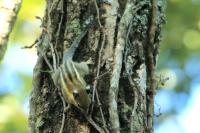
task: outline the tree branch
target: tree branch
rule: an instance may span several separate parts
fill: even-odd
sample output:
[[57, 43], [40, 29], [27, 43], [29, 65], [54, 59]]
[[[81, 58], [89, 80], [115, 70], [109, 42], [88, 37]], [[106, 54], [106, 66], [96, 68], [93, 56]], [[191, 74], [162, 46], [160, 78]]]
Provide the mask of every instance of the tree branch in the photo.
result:
[[147, 101], [148, 99], [147, 106], [147, 126], [149, 131], [147, 132], [152, 133], [153, 133], [153, 124], [154, 106], [154, 95], [156, 87], [157, 82], [155, 76], [155, 72], [156, 66], [155, 61], [154, 63], [155, 58], [153, 54], [154, 48], [154, 43], [156, 27], [156, 17], [157, 7], [156, 0], [152, 0], [151, 3], [151, 8], [150, 21], [150, 25], [148, 35], [148, 41], [146, 45], [147, 49], [146, 59], [147, 73], [148, 77], [147, 78], [147, 87], [148, 85], [147, 94]]
[[2, 60], [4, 56], [7, 46], [9, 36], [13, 28], [14, 24], [15, 23], [18, 12], [21, 6], [21, 0], [12, 0], [10, 5], [6, 4], [6, 0], [2, 0], [1, 2], [0, 0], [0, 6], [1, 4], [0, 9], [0, 60]]
[[126, 39], [127, 29], [133, 17], [134, 13], [135, 2], [130, 0], [128, 0], [126, 6], [126, 8], [119, 24], [118, 32], [117, 37], [115, 53], [114, 60], [115, 62], [112, 75], [111, 77], [109, 93], [109, 109], [110, 119], [112, 127], [112, 132], [115, 133], [120, 133], [120, 128], [118, 112], [117, 105], [118, 89], [119, 91], [118, 84], [119, 82], [122, 65], [123, 55], [126, 42]]

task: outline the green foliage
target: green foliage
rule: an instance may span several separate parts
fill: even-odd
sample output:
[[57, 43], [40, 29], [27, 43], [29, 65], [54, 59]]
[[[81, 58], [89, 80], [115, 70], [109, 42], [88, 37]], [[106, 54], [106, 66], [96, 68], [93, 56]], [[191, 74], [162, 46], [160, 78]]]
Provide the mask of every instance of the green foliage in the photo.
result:
[[177, 60], [177, 63], [180, 63], [181, 66], [183, 66], [190, 55], [191, 54], [198, 53], [200, 49], [200, 18], [198, 14], [199, 11], [200, 13], [200, 2], [185, 1], [177, 0], [170, 0], [168, 2], [166, 14], [167, 18], [166, 17], [167, 23], [164, 29], [163, 36], [163, 40], [161, 46], [161, 56], [169, 50], [171, 50], [168, 52], [172, 53], [167, 57]]
[[17, 20], [15, 24], [14, 28], [12, 32], [11, 37], [9, 42], [12, 44], [16, 43], [25, 45], [29, 45], [33, 43], [35, 39], [39, 36], [40, 32], [41, 28], [40, 30], [41, 21], [35, 18], [38, 16], [42, 18], [44, 13], [45, 1], [43, 0], [23, 0], [21, 8], [17, 17]]
[[0, 132], [3, 133], [13, 133], [11, 132], [26, 133], [28, 130], [28, 124], [27, 117], [23, 112], [20, 101], [19, 102], [18, 98], [13, 95], [7, 94], [8, 95], [1, 96], [0, 99], [0, 115], [1, 113], [0, 122]]
[[[163, 36], [163, 38], [161, 42], [161, 51], [159, 57], [159, 63], [158, 65], [159, 69], [168, 68], [171, 66], [182, 69], [184, 71], [185, 66], [187, 61], [191, 56], [195, 54], [199, 54], [200, 46], [200, 18], [198, 14], [199, 11], [200, 13], [200, 2], [185, 1], [177, 0], [169, 0], [167, 4], [166, 17], [167, 23], [164, 27]], [[187, 79], [187, 75], [185, 75], [185, 79], [184, 82], [182, 83], [176, 84], [176, 85], [175, 89], [179, 90], [179, 88], [185, 88], [182, 86], [185, 86], [191, 81]], [[187, 82], [185, 82], [186, 79]]]
[[[176, 101], [171, 100], [173, 103], [170, 102], [170, 99], [167, 98], [163, 101], [169, 101], [167, 105], [160, 105], [162, 115], [158, 118], [156, 118], [157, 121], [162, 122], [168, 119], [172, 116], [177, 115], [177, 112], [182, 112], [187, 105], [187, 101], [190, 97], [190, 94], [194, 86], [193, 82], [199, 78], [198, 74], [195, 75], [200, 69], [198, 64], [200, 55], [199, 50], [200, 52], [200, 18], [199, 14], [200, 10], [200, 0], [169, 0], [167, 1], [166, 18], [167, 22], [164, 28], [163, 33], [163, 37], [161, 43], [161, 48], [159, 56], [158, 64], [158, 68], [160, 71], [160, 73], [164, 79], [169, 78], [166, 82], [164, 86], [158, 86], [160, 87], [157, 93], [162, 92], [171, 94], [170, 98]], [[179, 96], [184, 96], [184, 99], [180, 100], [175, 99]], [[169, 107], [168, 111], [162, 112], [166, 107]], [[156, 99], [158, 103], [161, 98], [159, 99]], [[176, 108], [177, 105], [180, 108]]]

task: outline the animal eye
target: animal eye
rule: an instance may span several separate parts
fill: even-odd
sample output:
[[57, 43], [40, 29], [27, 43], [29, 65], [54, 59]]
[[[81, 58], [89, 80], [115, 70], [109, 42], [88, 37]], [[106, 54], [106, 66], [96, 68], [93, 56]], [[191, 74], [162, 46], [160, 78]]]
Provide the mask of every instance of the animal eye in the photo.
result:
[[80, 96], [78, 92], [77, 91], [73, 91], [73, 95], [75, 99], [79, 98]]
[[77, 102], [79, 108], [80, 107], [82, 106], [78, 103]]
[[91, 86], [89, 85], [87, 85], [86, 88], [85, 88], [87, 93], [89, 94], [91, 90]]

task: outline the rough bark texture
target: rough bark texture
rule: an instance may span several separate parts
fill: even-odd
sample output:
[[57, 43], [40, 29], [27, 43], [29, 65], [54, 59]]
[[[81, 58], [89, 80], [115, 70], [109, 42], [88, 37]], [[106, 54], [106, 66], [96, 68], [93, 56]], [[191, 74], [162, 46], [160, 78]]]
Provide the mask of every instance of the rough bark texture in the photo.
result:
[[[63, 106], [65, 105], [62, 101], [62, 96], [58, 95], [60, 91], [58, 87], [54, 85], [49, 70], [49, 64], [55, 68], [62, 63], [63, 50], [70, 47], [75, 38], [81, 33], [81, 31], [87, 29], [87, 33], [81, 41], [79, 46], [76, 51], [73, 60], [77, 62], [85, 61], [91, 58], [94, 63], [89, 66], [91, 71], [89, 75], [84, 78], [90, 87], [90, 91], [91, 97], [94, 101], [90, 110], [91, 117], [96, 124], [104, 130], [101, 132], [124, 133], [153, 133], [153, 119], [154, 115], [153, 108], [153, 99], [156, 86], [155, 74], [156, 66], [156, 58], [158, 54], [158, 50], [160, 38], [161, 27], [164, 22], [163, 7], [163, 0], [109, 0], [105, 1], [85, 0], [48, 0], [46, 6], [46, 11], [42, 25], [43, 31], [37, 42], [38, 54], [38, 60], [34, 69], [33, 84], [33, 88], [30, 100], [30, 115], [29, 119], [30, 125], [30, 131], [33, 133], [37, 132], [45, 133], [49, 132], [82, 133], [93, 133], [98, 132], [96, 128], [76, 107], [72, 107], [67, 113], [63, 113]], [[50, 61], [47, 64], [45, 60]]]

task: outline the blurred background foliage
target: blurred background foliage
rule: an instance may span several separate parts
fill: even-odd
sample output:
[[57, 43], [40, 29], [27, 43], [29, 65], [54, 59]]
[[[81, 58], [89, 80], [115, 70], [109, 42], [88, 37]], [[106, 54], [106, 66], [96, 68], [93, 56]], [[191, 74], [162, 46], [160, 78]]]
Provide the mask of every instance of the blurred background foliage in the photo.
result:
[[[45, 8], [45, 0], [23, 0], [21, 8], [19, 13], [13, 30], [10, 37], [8, 46], [6, 54], [3, 60], [0, 65], [0, 133], [27, 133], [28, 131], [28, 99], [30, 91], [32, 88], [32, 71], [35, 64], [37, 58], [35, 49], [21, 49], [21, 47], [32, 44], [39, 35], [41, 31], [40, 27], [41, 23], [40, 20], [36, 19], [35, 16], [43, 17], [44, 12]], [[13, 0], [2, 0], [2, 3], [8, 4]]]
[[198, 120], [200, 117], [199, 113], [200, 109], [200, 56], [200, 14], [199, 16], [200, 8], [200, 0], [167, 0], [166, 17], [167, 22], [164, 26], [163, 35], [158, 63], [158, 76], [165, 80], [165, 79], [170, 78], [166, 81], [164, 86], [160, 85], [157, 92], [155, 100], [155, 110], [156, 114], [154, 128], [155, 126], [155, 133], [195, 133], [199, 132], [198, 127]]
[[[200, 0], [167, 0], [166, 17], [167, 22], [164, 26], [163, 35], [158, 63], [158, 80], [161, 80], [155, 99], [155, 133], [194, 133], [198, 132], [198, 119], [200, 119], [200, 113], [199, 115], [200, 108], [198, 104], [200, 103], [200, 26]], [[31, 82], [32, 78], [32, 71], [37, 58], [35, 49], [21, 49], [22, 46], [31, 45], [39, 35], [41, 31], [40, 26], [41, 22], [37, 19], [35, 19], [35, 16], [43, 16], [45, 8], [45, 0], [23, 0], [22, 6], [20, 11], [13, 31], [11, 35], [6, 55], [0, 66], [0, 133], [24, 133], [28, 132], [28, 99], [30, 91], [32, 88]]]

